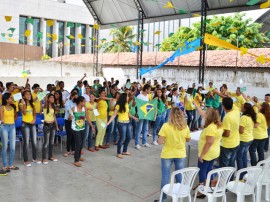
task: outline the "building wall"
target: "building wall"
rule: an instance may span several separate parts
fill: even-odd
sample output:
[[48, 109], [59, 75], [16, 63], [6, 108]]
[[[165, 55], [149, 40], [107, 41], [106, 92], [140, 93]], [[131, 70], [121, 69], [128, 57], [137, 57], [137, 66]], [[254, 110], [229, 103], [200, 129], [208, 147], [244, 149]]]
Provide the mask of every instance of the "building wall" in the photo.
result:
[[[19, 43], [20, 38], [22, 43], [43, 47], [43, 53], [46, 54], [46, 46], [51, 45], [53, 50], [52, 51], [52, 56], [55, 57], [59, 56], [58, 40], [49, 45], [48, 41], [53, 39], [48, 39], [46, 36], [46, 19], [54, 20], [54, 24], [52, 33], [58, 34], [57, 25], [58, 21], [64, 22], [68, 22], [84, 24], [88, 27], [93, 24], [94, 24], [93, 19], [90, 13], [86, 7], [57, 2], [58, 1], [44, 0], [0, 0], [0, 22], [1, 26], [0, 29], [0, 33], [4, 33], [7, 35], [5, 37], [0, 36], [0, 42]], [[25, 37], [19, 32], [20, 15], [21, 16], [40, 19], [40, 32], [43, 32], [43, 41], [39, 45], [35, 35], [33, 37], [33, 26], [28, 23], [25, 28], [32, 31], [31, 36], [24, 42], [21, 40]], [[63, 37], [65, 40], [67, 47], [70, 42], [71, 46], [76, 45], [76, 47], [80, 47], [86, 44], [81, 44], [79, 40], [70, 41], [65, 39], [68, 34], [69, 28], [67, 28]], [[4, 16], [12, 16], [12, 20], [9, 22], [5, 22]], [[10, 28], [15, 28], [12, 38], [7, 36], [12, 33], [8, 29]], [[80, 54], [80, 48], [77, 48], [75, 53]], [[76, 39], [80, 32], [78, 31], [75, 37]], [[86, 37], [86, 40], [90, 40], [89, 36]], [[92, 49], [87, 48], [86, 51], [87, 52]], [[66, 51], [66, 54], [69, 54], [69, 51]]]
[[27, 45], [10, 43], [4, 43], [0, 42], [0, 57], [1, 59], [24, 60], [22, 59], [29, 60], [40, 60], [42, 56], [42, 48], [40, 47]]

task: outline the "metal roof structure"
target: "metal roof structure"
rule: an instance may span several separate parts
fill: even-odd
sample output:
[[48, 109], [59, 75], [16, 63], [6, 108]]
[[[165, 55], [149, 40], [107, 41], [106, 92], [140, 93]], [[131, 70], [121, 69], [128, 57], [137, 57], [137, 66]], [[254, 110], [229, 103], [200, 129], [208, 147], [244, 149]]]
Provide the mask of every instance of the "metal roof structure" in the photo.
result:
[[269, 10], [266, 12], [258, 18], [255, 22], [259, 23], [263, 23], [263, 25], [261, 29], [261, 32], [266, 33], [270, 31], [270, 10]]
[[[201, 10], [201, 0], [83, 0], [89, 10], [94, 18], [101, 26], [101, 28], [107, 28], [115, 24], [120, 24], [120, 26], [127, 25], [136, 24], [138, 19], [138, 11], [142, 10], [144, 17], [144, 23], [175, 19], [188, 18], [192, 17], [192, 15], [197, 13], [200, 14]], [[231, 3], [230, 0], [207, 0], [208, 5], [209, 9], [207, 10], [208, 15], [220, 14], [234, 12], [238, 12], [250, 10], [259, 9], [259, 4], [266, 2], [268, 0], [263, 0], [256, 5], [251, 6], [245, 5], [249, 0], [233, 0]], [[169, 1], [175, 8], [163, 8]]]

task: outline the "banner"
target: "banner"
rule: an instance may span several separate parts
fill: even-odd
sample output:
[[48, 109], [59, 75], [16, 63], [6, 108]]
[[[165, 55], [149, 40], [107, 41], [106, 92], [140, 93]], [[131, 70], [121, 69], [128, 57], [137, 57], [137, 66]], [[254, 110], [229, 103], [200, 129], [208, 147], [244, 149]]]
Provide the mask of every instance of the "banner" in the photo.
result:
[[157, 107], [157, 99], [155, 99], [151, 101], [144, 101], [135, 97], [136, 105], [138, 112], [139, 119], [143, 119], [153, 121], [155, 118]]

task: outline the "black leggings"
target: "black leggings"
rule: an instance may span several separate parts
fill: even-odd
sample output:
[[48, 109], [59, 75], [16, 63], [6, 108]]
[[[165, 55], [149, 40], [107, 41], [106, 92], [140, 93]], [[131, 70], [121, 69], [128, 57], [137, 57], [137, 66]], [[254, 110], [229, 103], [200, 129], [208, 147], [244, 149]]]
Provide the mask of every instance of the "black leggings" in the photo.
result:
[[83, 142], [85, 133], [85, 128], [84, 130], [76, 131], [72, 130], [73, 132], [74, 137], [75, 141], [75, 154], [74, 156], [75, 162], [79, 162], [79, 160], [81, 156], [81, 151], [83, 146]]
[[67, 149], [67, 152], [75, 151], [75, 144], [73, 132], [71, 128], [71, 121], [67, 120], [65, 120], [65, 127], [67, 135], [67, 141], [66, 145]]

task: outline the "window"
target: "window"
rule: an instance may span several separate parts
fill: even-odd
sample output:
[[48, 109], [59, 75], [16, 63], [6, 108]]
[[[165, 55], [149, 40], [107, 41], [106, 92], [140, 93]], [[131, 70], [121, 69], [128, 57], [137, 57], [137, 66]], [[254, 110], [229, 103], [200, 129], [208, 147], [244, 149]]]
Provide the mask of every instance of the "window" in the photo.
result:
[[40, 19], [36, 18], [34, 18], [33, 25], [33, 45], [41, 46], [40, 45], [40, 40], [42, 39], [38, 38], [38, 34], [40, 31]]
[[81, 33], [83, 37], [81, 40], [81, 53], [85, 53], [85, 49], [86, 41], [85, 36], [86, 38], [86, 25], [81, 25]]
[[70, 27], [70, 35], [74, 36], [74, 39], [70, 39], [70, 54], [75, 54], [75, 37], [77, 37], [75, 34], [75, 26], [73, 22], [73, 26]]
[[[63, 46], [62, 48], [62, 52], [63, 54], [64, 42], [64, 36], [65, 38], [64, 33], [64, 22], [58, 21], [58, 45], [61, 41]], [[61, 56], [60, 50], [61, 51], [60, 49], [58, 52], [58, 56]]]
[[27, 44], [27, 37], [25, 37], [24, 32], [25, 34], [25, 30], [27, 29], [26, 21], [26, 17], [24, 16], [20, 16], [19, 19], [19, 43], [22, 44]]
[[53, 32], [53, 26], [50, 26], [50, 28], [47, 24], [46, 27], [46, 54], [51, 57], [52, 57], [52, 39], [51, 35]]

